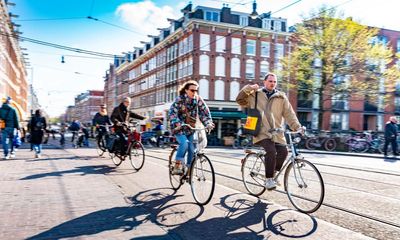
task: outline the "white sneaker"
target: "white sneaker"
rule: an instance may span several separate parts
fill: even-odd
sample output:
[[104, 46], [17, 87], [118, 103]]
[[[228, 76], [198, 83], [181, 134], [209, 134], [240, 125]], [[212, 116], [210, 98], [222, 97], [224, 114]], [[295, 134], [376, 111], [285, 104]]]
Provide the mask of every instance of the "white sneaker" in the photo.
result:
[[7, 155], [2, 158], [5, 160], [6, 160], [10, 159], [10, 155]]
[[276, 183], [274, 179], [272, 178], [267, 178], [265, 184], [265, 188], [266, 186], [267, 190], [271, 190], [275, 189], [277, 184]]
[[179, 175], [183, 174], [183, 166], [181, 163], [180, 165], [176, 166], [178, 165], [175, 165], [173, 171], [172, 169], [172, 174], [175, 175]]
[[41, 154], [37, 154], [37, 158], [41, 158]]
[[10, 154], [11, 159], [12, 158], [16, 158], [14, 157], [16, 156], [14, 152]]

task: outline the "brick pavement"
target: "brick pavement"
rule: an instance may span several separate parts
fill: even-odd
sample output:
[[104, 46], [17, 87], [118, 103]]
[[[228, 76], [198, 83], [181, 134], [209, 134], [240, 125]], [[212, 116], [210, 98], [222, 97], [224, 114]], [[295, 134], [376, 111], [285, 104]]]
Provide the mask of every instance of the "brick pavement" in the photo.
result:
[[75, 157], [68, 152], [52, 149], [43, 150], [43, 158], [35, 159], [29, 149], [19, 149], [16, 159], [6, 160], [0, 160], [0, 193], [0, 239], [59, 239], [64, 238], [89, 239], [129, 239], [133, 237], [160, 236], [164, 239], [171, 239], [163, 229], [150, 221], [137, 221], [131, 216], [141, 216], [145, 210], [139, 207], [132, 208], [118, 187], [107, 179], [104, 174], [115, 169], [106, 165], [99, 165], [92, 161], [92, 156]]

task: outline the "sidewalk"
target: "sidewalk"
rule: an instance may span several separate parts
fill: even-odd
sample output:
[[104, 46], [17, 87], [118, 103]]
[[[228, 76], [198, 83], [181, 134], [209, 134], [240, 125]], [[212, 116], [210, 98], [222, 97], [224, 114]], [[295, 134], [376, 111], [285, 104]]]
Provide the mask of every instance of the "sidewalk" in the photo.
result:
[[113, 168], [106, 165], [99, 165], [91, 155], [76, 157], [63, 150], [44, 149], [42, 159], [33, 159], [34, 154], [27, 149], [19, 149], [14, 159], [0, 161], [0, 193], [0, 239], [60, 239], [65, 238], [92, 239], [129, 239], [133, 236], [159, 235], [165, 237], [162, 239], [170, 239], [160, 227], [150, 221], [141, 223], [139, 229], [134, 219], [129, 219], [125, 216], [140, 216], [145, 210], [140, 207], [131, 208], [118, 187], [107, 179], [104, 174], [112, 172]]

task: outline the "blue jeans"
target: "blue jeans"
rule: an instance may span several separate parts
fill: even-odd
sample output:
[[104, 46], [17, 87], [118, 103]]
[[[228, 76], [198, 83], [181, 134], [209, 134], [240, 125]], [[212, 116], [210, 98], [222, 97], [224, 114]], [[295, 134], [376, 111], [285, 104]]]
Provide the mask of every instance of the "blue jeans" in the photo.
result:
[[40, 154], [41, 153], [42, 145], [43, 144], [32, 144], [33, 146], [33, 148], [37, 154]]
[[186, 136], [188, 135], [182, 134], [176, 134], [176, 139], [179, 144], [179, 146], [177, 150], [176, 159], [178, 161], [184, 161], [184, 157], [186, 153], [187, 152], [188, 152], [187, 156], [187, 160], [186, 164], [189, 165], [190, 165], [194, 155], [193, 135], [193, 134]]
[[9, 145], [11, 145], [11, 153], [15, 152], [14, 151], [13, 141], [14, 137], [14, 128], [7, 127], [3, 129], [2, 130], [2, 144], [4, 152], [4, 156], [7, 156], [9, 152]]

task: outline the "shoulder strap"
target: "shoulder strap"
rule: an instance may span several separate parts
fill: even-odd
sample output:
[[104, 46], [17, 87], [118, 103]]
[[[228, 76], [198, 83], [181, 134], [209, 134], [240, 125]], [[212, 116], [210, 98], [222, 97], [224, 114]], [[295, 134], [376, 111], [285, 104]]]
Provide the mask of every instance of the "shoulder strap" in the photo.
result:
[[255, 98], [255, 104], [254, 109], [257, 109], [258, 93], [258, 91], [256, 91]]

